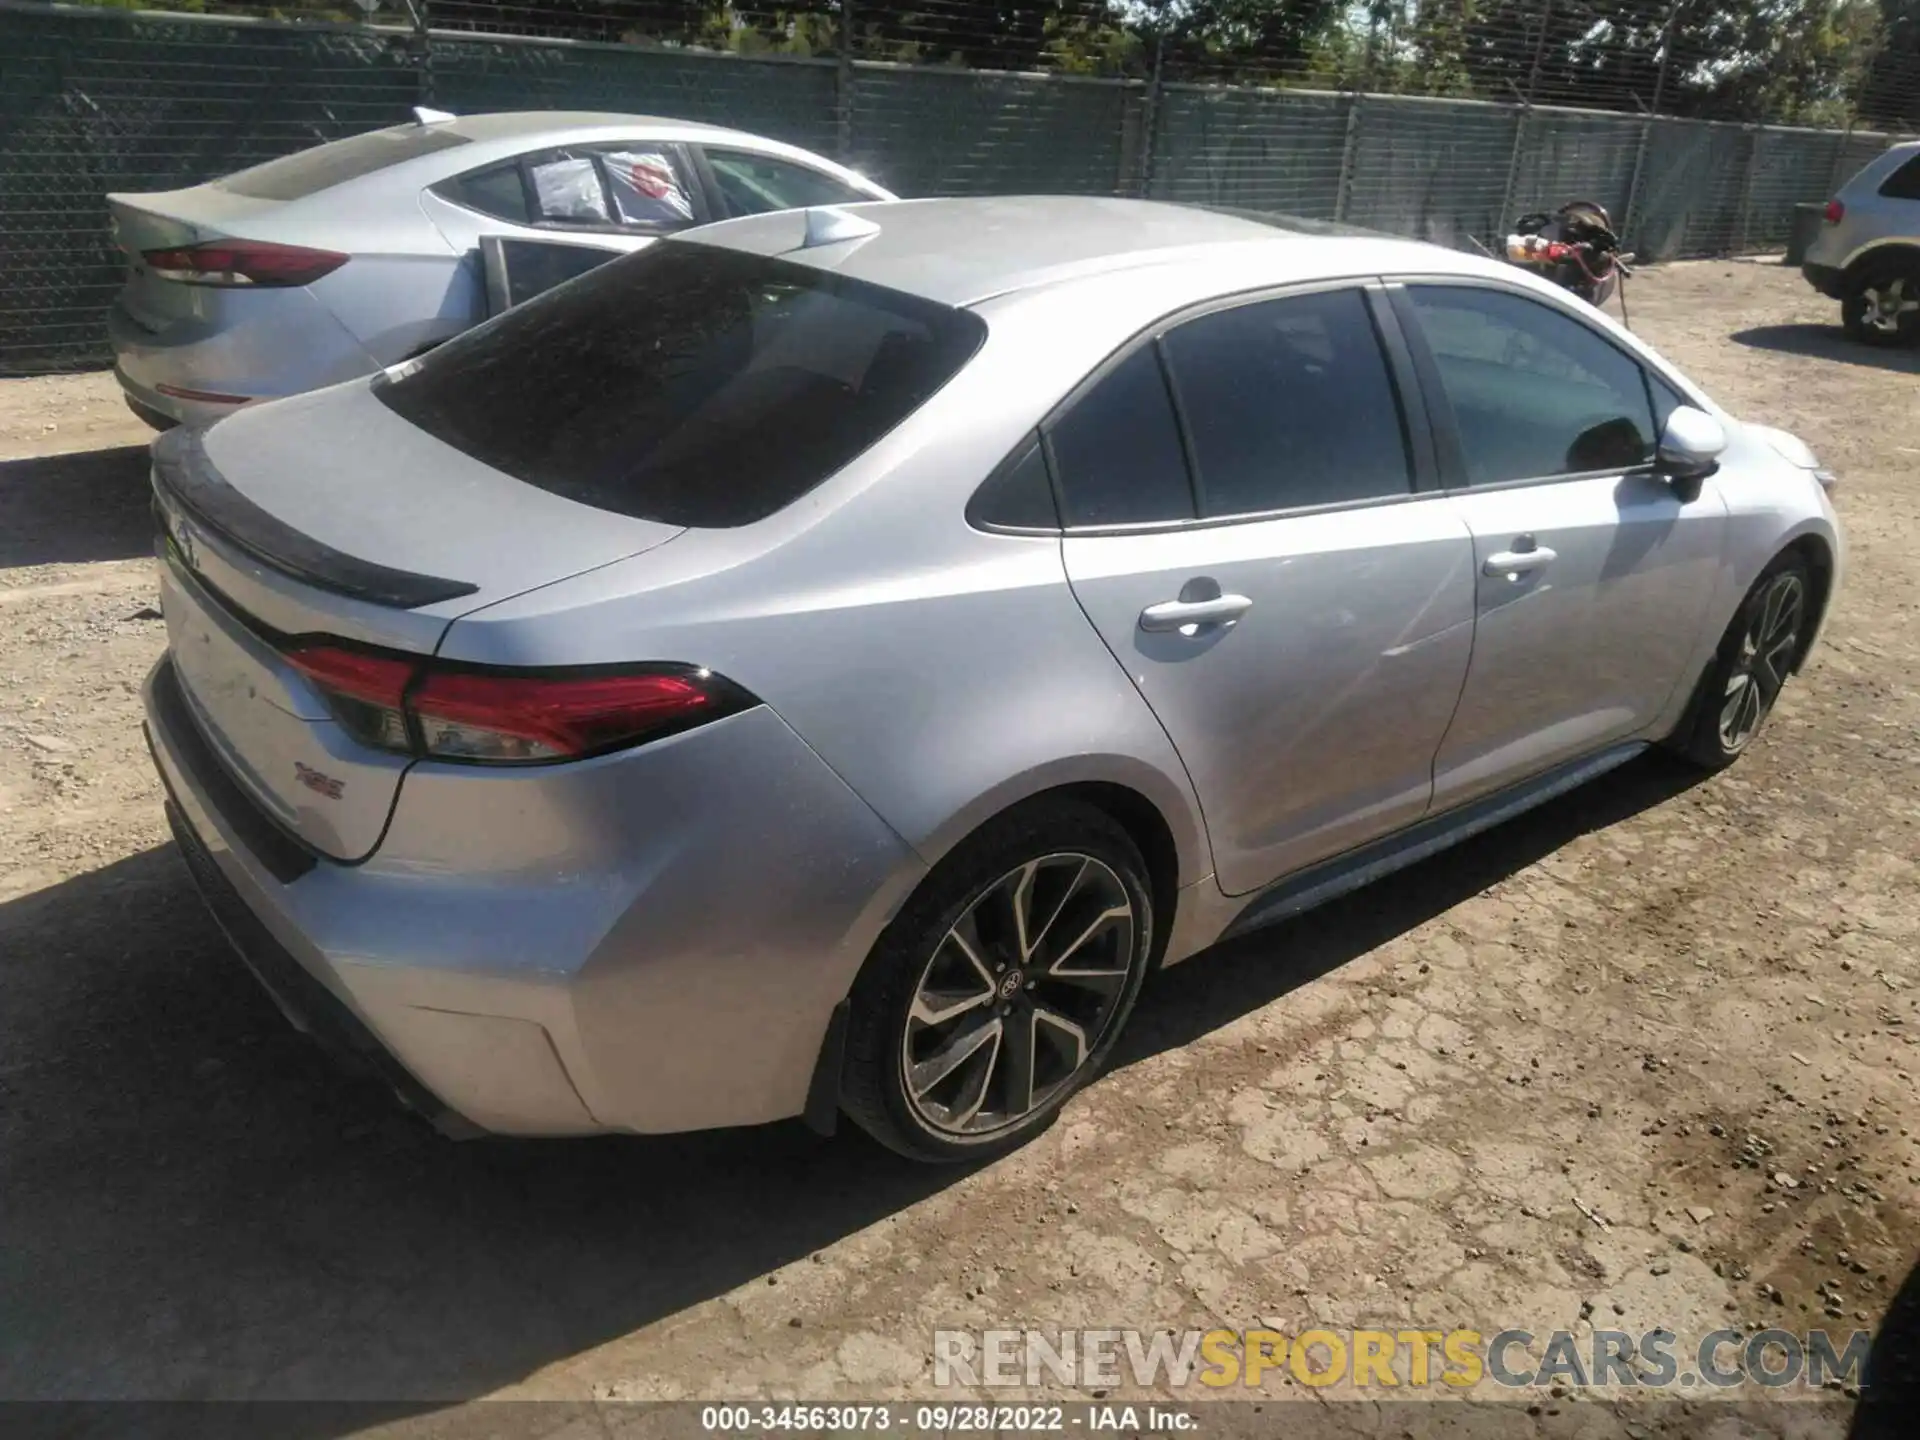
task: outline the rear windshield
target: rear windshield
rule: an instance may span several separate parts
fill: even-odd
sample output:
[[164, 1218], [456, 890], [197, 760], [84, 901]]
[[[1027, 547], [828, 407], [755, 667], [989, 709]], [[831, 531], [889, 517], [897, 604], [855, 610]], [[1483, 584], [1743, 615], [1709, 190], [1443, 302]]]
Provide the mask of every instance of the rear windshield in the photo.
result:
[[723, 528], [760, 521], [810, 491], [910, 415], [969, 360], [986, 332], [978, 316], [796, 264], [696, 243], [663, 241], [548, 292], [374, 381], [375, 394], [394, 412], [464, 453], [546, 491], [607, 511], [674, 525]]
[[234, 173], [215, 182], [220, 188], [251, 198], [280, 201], [296, 200], [400, 162], [468, 143], [468, 138], [442, 128], [408, 124], [362, 134], [311, 148]]

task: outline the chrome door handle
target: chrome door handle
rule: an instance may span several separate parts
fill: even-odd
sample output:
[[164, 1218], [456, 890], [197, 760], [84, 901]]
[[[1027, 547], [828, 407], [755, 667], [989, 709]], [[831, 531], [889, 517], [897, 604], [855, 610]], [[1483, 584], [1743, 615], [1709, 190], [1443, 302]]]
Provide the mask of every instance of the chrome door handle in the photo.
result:
[[1140, 613], [1139, 622], [1141, 629], [1151, 632], [1166, 632], [1212, 624], [1231, 625], [1252, 607], [1251, 598], [1235, 594], [1224, 594], [1210, 599], [1195, 601], [1166, 601], [1149, 606]]
[[1483, 566], [1483, 573], [1490, 577], [1506, 576], [1513, 577], [1543, 568], [1557, 558], [1557, 553], [1549, 547], [1539, 546], [1528, 550], [1499, 552], [1488, 557]]

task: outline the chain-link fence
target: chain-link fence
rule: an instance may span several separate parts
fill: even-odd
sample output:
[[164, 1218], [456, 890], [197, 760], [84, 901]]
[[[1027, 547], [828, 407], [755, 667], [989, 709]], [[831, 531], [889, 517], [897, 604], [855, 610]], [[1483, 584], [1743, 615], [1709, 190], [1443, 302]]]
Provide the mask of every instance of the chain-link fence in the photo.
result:
[[275, 155], [403, 119], [416, 103], [453, 110], [600, 109], [727, 123], [838, 156], [903, 194], [1056, 192], [1135, 195], [1336, 219], [1449, 244], [1494, 243], [1519, 213], [1582, 197], [1607, 205], [1631, 249], [1654, 260], [1782, 245], [1797, 203], [1817, 202], [1887, 143], [1920, 125], [1920, 0], [1160, 0], [803, 0], [767, 9], [701, 0], [344, 0], [342, 9], [176, 0], [183, 13], [0, 0], [0, 375], [108, 364], [103, 319], [123, 276], [102, 197], [190, 185]]

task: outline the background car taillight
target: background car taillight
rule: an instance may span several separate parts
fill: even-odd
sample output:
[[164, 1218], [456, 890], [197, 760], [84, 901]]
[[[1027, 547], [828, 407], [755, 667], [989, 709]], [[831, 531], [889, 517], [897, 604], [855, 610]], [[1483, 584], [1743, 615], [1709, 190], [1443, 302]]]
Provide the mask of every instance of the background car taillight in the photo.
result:
[[313, 684], [340, 725], [362, 743], [400, 753], [470, 763], [515, 764], [548, 763], [585, 757], [661, 738], [755, 705], [754, 697], [707, 669], [681, 665], [653, 665], [553, 673], [437, 664], [431, 661], [323, 642], [298, 645], [285, 658]]
[[215, 286], [291, 287], [308, 285], [337, 269], [351, 258], [347, 255], [318, 249], [243, 240], [223, 240], [187, 247], [142, 251], [144, 261], [157, 276], [186, 283]]
[[1845, 217], [1845, 207], [1843, 202], [1836, 198], [1828, 201], [1824, 211], [1824, 221], [1829, 224], [1839, 224]]

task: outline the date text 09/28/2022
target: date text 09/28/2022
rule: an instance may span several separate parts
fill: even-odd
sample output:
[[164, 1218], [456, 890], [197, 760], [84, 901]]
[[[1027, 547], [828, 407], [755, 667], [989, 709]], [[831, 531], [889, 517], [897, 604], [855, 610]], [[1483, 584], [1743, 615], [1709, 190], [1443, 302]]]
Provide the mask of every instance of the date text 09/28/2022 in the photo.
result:
[[775, 1430], [840, 1432], [855, 1431], [924, 1433], [1087, 1432], [1188, 1432], [1197, 1428], [1197, 1419], [1187, 1410], [1159, 1405], [1103, 1404], [1098, 1403], [1013, 1405], [975, 1404], [777, 1404], [708, 1405], [701, 1409], [701, 1430], [722, 1433], [762, 1433]]

